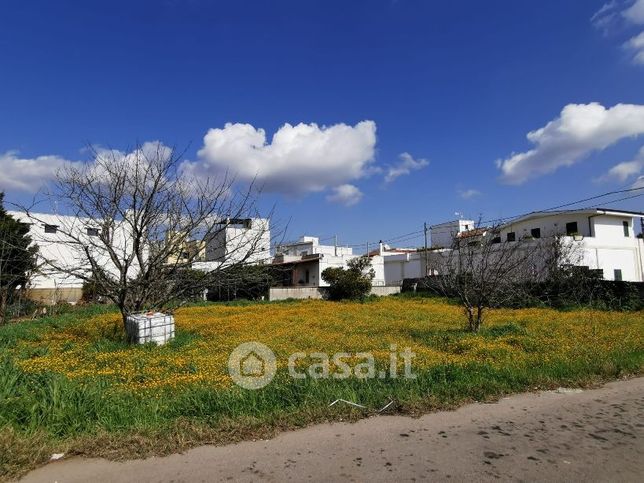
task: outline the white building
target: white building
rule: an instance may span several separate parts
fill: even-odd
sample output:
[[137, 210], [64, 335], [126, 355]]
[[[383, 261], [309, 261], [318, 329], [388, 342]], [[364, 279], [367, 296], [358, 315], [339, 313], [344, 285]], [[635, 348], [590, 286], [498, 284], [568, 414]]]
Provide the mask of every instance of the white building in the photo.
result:
[[455, 237], [461, 233], [466, 232], [475, 228], [474, 220], [464, 220], [460, 219], [434, 225], [430, 227], [430, 236], [431, 242], [430, 246], [433, 248], [451, 248]]
[[404, 279], [413, 278], [422, 278], [429, 274], [437, 274], [441, 258], [441, 254], [450, 249], [436, 248], [428, 249], [426, 253], [423, 249], [393, 248], [381, 243], [378, 251], [384, 262], [385, 285], [392, 286], [402, 285]]
[[[78, 301], [82, 294], [83, 281], [79, 278], [68, 274], [64, 270], [79, 270], [88, 274], [92, 273], [86, 258], [81, 253], [82, 245], [89, 247], [104, 270], [115, 275], [119, 273], [107, 253], [103, 253], [90, 238], [99, 236], [102, 228], [94, 220], [72, 216], [38, 213], [27, 214], [19, 212], [8, 212], [11, 216], [20, 221], [30, 225], [29, 235], [38, 248], [38, 270], [31, 279], [28, 294], [32, 299], [51, 304], [63, 301], [74, 303]], [[124, 224], [113, 230], [113, 245], [127, 249], [130, 238]], [[131, 277], [136, 276], [137, 270], [136, 266], [131, 267]]]
[[205, 261], [193, 263], [193, 268], [201, 270], [214, 270], [224, 264], [233, 264], [242, 262], [250, 264], [269, 263], [271, 259], [270, 250], [270, 220], [265, 218], [230, 219], [222, 220], [221, 225], [211, 237], [204, 239], [205, 245]]
[[[327, 268], [332, 267], [347, 268], [348, 261], [359, 256], [353, 254], [353, 248], [329, 245], [320, 245], [318, 237], [304, 236], [296, 242], [281, 245], [277, 247], [273, 262], [274, 266], [283, 268], [281, 285], [286, 286], [315, 287], [324, 287], [329, 285], [322, 278], [322, 272]], [[371, 257], [372, 267], [376, 275], [371, 283], [375, 286], [385, 286], [385, 279], [383, 257], [375, 255]]]
[[585, 209], [550, 212], [535, 212], [516, 219], [500, 227], [499, 238], [503, 242], [529, 238], [535, 239], [558, 235], [563, 235], [568, 243], [577, 244], [580, 254], [580, 260], [574, 263], [596, 270], [602, 270], [604, 279], [644, 282], [644, 240], [635, 234], [634, 221], [643, 217], [644, 213], [600, 208]]
[[571, 262], [594, 270], [601, 270], [604, 278], [608, 280], [644, 281], [644, 239], [635, 235], [634, 220], [642, 218], [644, 213], [597, 208], [551, 212], [537, 212], [515, 219], [499, 228], [494, 233], [488, 228], [475, 228], [472, 220], [457, 220], [433, 226], [431, 230], [431, 249], [426, 253], [422, 250], [396, 249], [381, 245], [380, 252], [384, 260], [384, 269], [386, 285], [399, 285], [406, 278], [418, 278], [434, 273], [440, 273], [440, 268], [444, 263], [444, 256], [452, 248], [454, 239], [470, 237], [474, 240], [480, 236], [493, 236], [500, 242], [511, 242], [526, 239], [537, 239], [550, 236], [563, 235], [566, 243], [573, 247], [578, 254]]

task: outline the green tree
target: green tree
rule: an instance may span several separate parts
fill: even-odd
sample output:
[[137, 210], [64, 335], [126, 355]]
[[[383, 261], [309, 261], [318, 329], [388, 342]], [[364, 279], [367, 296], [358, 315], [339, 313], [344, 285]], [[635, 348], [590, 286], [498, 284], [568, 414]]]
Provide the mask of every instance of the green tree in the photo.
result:
[[32, 240], [29, 236], [29, 225], [16, 220], [6, 212], [3, 205], [4, 193], [0, 192], [0, 325], [7, 322], [7, 306], [11, 303], [18, 286], [25, 287], [30, 274], [36, 268], [36, 257], [37, 247], [31, 244]]
[[353, 300], [363, 300], [370, 293], [375, 272], [371, 266], [371, 261], [369, 257], [363, 256], [352, 259], [347, 263], [348, 269], [334, 267], [325, 269], [321, 275], [324, 281], [329, 282], [329, 299], [334, 300], [350, 299]]

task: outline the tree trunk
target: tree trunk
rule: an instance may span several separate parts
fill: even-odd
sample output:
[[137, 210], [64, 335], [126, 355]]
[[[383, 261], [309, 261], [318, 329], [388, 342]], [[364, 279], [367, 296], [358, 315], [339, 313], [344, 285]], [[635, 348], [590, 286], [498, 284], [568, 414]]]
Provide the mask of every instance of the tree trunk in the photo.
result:
[[475, 322], [473, 308], [467, 306], [466, 310], [468, 317], [468, 327], [471, 332], [475, 332]]
[[121, 313], [123, 328], [126, 332], [127, 334], [127, 319], [128, 315], [125, 310], [124, 308], [119, 307], [119, 309]]
[[8, 295], [4, 289], [0, 291], [0, 325], [4, 325], [7, 321], [6, 319], [6, 315], [8, 299]]
[[484, 308], [480, 306], [481, 307], [477, 307], [477, 311], [475, 319], [475, 323], [474, 332], [479, 332], [480, 329], [483, 322], [483, 316]]

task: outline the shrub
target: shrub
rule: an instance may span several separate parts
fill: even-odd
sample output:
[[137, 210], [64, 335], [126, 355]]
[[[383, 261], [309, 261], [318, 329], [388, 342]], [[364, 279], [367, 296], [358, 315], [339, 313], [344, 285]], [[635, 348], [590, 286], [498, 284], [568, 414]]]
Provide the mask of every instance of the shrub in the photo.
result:
[[[523, 284], [520, 289], [515, 291], [493, 306], [509, 308], [542, 307], [551, 307], [561, 309], [579, 307], [584, 307], [605, 310], [641, 310], [644, 306], [644, 283], [640, 282], [611, 281], [602, 279], [592, 271], [575, 270], [567, 276], [539, 282], [531, 282]], [[406, 279], [403, 283], [402, 292], [432, 295], [444, 295], [438, 288], [437, 276], [422, 279]], [[456, 294], [444, 294], [453, 298]]]
[[341, 300], [345, 299], [356, 300], [364, 300], [371, 291], [372, 283], [375, 273], [371, 265], [371, 260], [367, 257], [360, 257], [352, 259], [348, 263], [348, 268], [331, 267], [324, 270], [321, 275], [323, 280], [329, 283], [328, 298], [332, 300]]
[[208, 287], [207, 299], [210, 301], [228, 301], [244, 299], [249, 300], [257, 300], [268, 295], [269, 288], [274, 284], [276, 277], [275, 278], [274, 268], [268, 265], [241, 265], [222, 270], [219, 274]]

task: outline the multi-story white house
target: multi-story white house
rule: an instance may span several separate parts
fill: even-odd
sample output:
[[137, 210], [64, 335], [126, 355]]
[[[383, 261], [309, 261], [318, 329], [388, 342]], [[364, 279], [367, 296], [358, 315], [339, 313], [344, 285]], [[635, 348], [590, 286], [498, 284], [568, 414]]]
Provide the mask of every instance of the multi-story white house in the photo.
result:
[[[56, 214], [9, 212], [14, 218], [30, 225], [30, 235], [34, 243], [38, 245], [39, 270], [32, 276], [28, 293], [30, 298], [46, 303], [55, 303], [61, 301], [76, 303], [82, 295], [83, 280], [69, 274], [70, 270], [85, 272], [89, 275], [91, 271], [86, 257], [82, 255], [82, 245], [91, 247], [103, 270], [118, 276], [118, 271], [107, 253], [100, 253], [100, 243], [94, 243], [92, 237], [98, 237], [102, 229], [95, 220]], [[234, 263], [242, 261], [249, 263], [270, 263], [270, 242], [269, 219], [227, 219], [222, 222], [222, 228], [211, 238], [197, 244], [199, 251], [204, 253], [206, 261], [193, 263], [194, 268], [211, 270], [225, 263]], [[131, 252], [131, 238], [126, 223], [117, 226], [111, 235], [113, 246], [124, 248], [124, 252]], [[138, 270], [135, 263], [132, 267], [131, 277], [136, 276]]]
[[[100, 263], [101, 268], [115, 275], [119, 273], [107, 253], [102, 253], [91, 238], [100, 236], [102, 228], [96, 224], [95, 220], [84, 218], [54, 214], [9, 212], [12, 217], [30, 226], [29, 235], [38, 247], [38, 271], [31, 277], [28, 295], [32, 299], [51, 304], [63, 301], [74, 303], [81, 299], [83, 282], [80, 278], [68, 274], [72, 270], [78, 270], [90, 274], [91, 270], [86, 258], [82, 254], [82, 246], [91, 247], [94, 256]], [[127, 249], [131, 239], [125, 223], [114, 229], [111, 235], [115, 246]], [[131, 276], [136, 276], [137, 267], [133, 264]]]
[[267, 262], [270, 258], [270, 237], [269, 220], [264, 218], [246, 218], [242, 219], [228, 219], [221, 221], [222, 228], [206, 241], [205, 261], [222, 261], [231, 259], [235, 261], [246, 261], [250, 263]]
[[462, 233], [475, 229], [475, 223], [471, 220], [460, 219], [434, 225], [430, 227], [430, 236], [431, 242], [430, 246], [433, 248], [451, 248], [455, 237]]
[[501, 226], [495, 235], [502, 242], [511, 242], [526, 238], [536, 239], [558, 235], [563, 236], [566, 242], [578, 248], [579, 256], [575, 264], [602, 271], [604, 279], [644, 282], [644, 240], [635, 234], [634, 221], [643, 217], [644, 213], [601, 208], [586, 209], [532, 213], [518, 218]]
[[643, 218], [644, 213], [598, 208], [549, 212], [536, 212], [515, 219], [499, 227], [491, 228], [475, 228], [472, 220], [457, 220], [433, 226], [431, 230], [431, 248], [426, 252], [422, 250], [394, 249], [381, 245], [380, 252], [384, 260], [385, 281], [387, 285], [399, 285], [406, 278], [423, 277], [427, 274], [439, 274], [444, 260], [457, 238], [470, 238], [474, 241], [477, 237], [488, 236], [499, 242], [508, 243], [521, 240], [533, 240], [560, 235], [576, 255], [570, 263], [601, 271], [604, 279], [644, 282], [644, 240], [635, 234], [634, 220]]
[[222, 221], [218, 230], [211, 236], [203, 240], [205, 247], [204, 261], [193, 263], [193, 268], [201, 270], [213, 270], [224, 264], [246, 263], [251, 264], [270, 263], [271, 258], [270, 249], [271, 238], [270, 231], [270, 220], [265, 218], [251, 218], [237, 219], [229, 218]]
[[[333, 267], [346, 268], [348, 261], [359, 256], [353, 254], [352, 248], [332, 245], [320, 245], [319, 238], [310, 236], [303, 236], [296, 242], [281, 245], [276, 248], [276, 254], [273, 260], [274, 266], [283, 268], [281, 285], [286, 286], [315, 287], [325, 287], [329, 284], [322, 279], [322, 273], [326, 268]], [[372, 267], [375, 272], [375, 277], [371, 283], [375, 286], [385, 286], [384, 262], [382, 256], [371, 256]]]
[[[392, 286], [402, 285], [404, 279], [415, 278], [420, 278], [430, 275], [438, 274], [442, 261], [443, 254], [451, 249], [435, 247], [427, 250], [404, 248], [393, 248], [381, 243], [378, 252], [383, 257], [385, 278], [386, 284]], [[454, 236], [459, 232], [454, 231]]]

